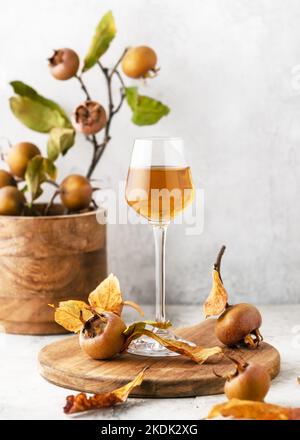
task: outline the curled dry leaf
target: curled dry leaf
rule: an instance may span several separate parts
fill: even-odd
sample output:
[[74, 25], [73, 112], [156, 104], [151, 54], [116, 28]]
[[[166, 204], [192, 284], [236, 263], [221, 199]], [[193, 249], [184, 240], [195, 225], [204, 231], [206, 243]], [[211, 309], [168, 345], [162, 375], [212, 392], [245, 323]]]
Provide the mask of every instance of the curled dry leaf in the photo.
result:
[[88, 308], [88, 306], [84, 301], [70, 300], [68, 301], [61, 301], [58, 306], [55, 310], [54, 318], [56, 322], [65, 328], [65, 329], [75, 333], [79, 333], [83, 325], [83, 323], [93, 316], [93, 314]]
[[110, 392], [101, 394], [96, 394], [88, 398], [85, 393], [81, 393], [75, 396], [73, 395], [68, 396], [66, 400], [66, 404], [63, 411], [67, 414], [75, 413], [90, 410], [105, 408], [111, 407], [117, 404], [125, 402], [133, 388], [134, 388], [141, 384], [144, 378], [144, 373], [148, 367], [145, 367], [132, 381], [121, 387]]
[[89, 302], [92, 307], [98, 312], [109, 311], [121, 315], [122, 311], [123, 305], [127, 305], [134, 308], [143, 316], [144, 314], [141, 308], [135, 303], [131, 301], [123, 301], [122, 295], [118, 278], [111, 273], [105, 280], [101, 282], [99, 286], [93, 291], [89, 295]]
[[212, 276], [213, 280], [212, 288], [210, 293], [204, 305], [204, 313], [205, 317], [221, 314], [224, 310], [228, 301], [228, 295], [226, 290], [224, 287], [219, 274], [217, 270], [213, 270]]
[[207, 418], [212, 418], [220, 416], [227, 417], [232, 417], [236, 419], [244, 419], [267, 420], [300, 420], [300, 408], [293, 408], [280, 406], [278, 405], [261, 402], [249, 401], [236, 399], [232, 399], [224, 403], [216, 405], [212, 408]]
[[223, 284], [221, 276], [220, 271], [221, 260], [225, 250], [225, 246], [222, 246], [217, 258], [216, 263], [215, 261], [214, 268], [212, 274], [212, 288], [208, 297], [204, 304], [203, 308], [205, 317], [221, 314], [225, 309], [228, 302], [228, 295], [226, 290]]
[[98, 285], [95, 290], [90, 293], [88, 300], [90, 305], [98, 312], [109, 311], [116, 313], [120, 315], [122, 309], [122, 305], [123, 301], [118, 278], [111, 273], [107, 278]]
[[123, 332], [125, 336], [130, 337], [136, 333], [144, 331], [144, 330], [147, 326], [152, 327], [163, 329], [166, 329], [172, 326], [172, 324], [170, 321], [162, 322], [158, 322], [149, 320], [145, 320], [145, 321], [134, 322], [127, 327], [124, 332]]
[[168, 349], [182, 355], [188, 357], [198, 364], [202, 364], [210, 357], [214, 355], [222, 353], [222, 349], [216, 346], [214, 347], [202, 347], [198, 346], [194, 347], [184, 342], [175, 340], [171, 340], [163, 337], [156, 333], [146, 328], [147, 325], [151, 325], [152, 327], [163, 328], [168, 328], [171, 324], [170, 322], [164, 323], [160, 323], [148, 321], [143, 322], [135, 323], [128, 327], [124, 332], [127, 337], [124, 345], [121, 351], [125, 351], [133, 340], [143, 335], [145, 335], [155, 340]]
[[60, 302], [57, 308], [53, 305], [48, 305], [56, 309], [54, 317], [55, 321], [67, 330], [77, 333], [79, 333], [84, 323], [90, 318], [96, 314], [104, 312], [114, 312], [120, 316], [122, 311], [123, 305], [128, 305], [134, 308], [143, 316], [143, 311], [136, 303], [129, 301], [123, 301], [118, 278], [111, 273], [95, 290], [90, 293], [88, 298], [89, 304], [82, 301], [75, 300], [63, 301]]
[[126, 300], [127, 301], [123, 301], [123, 305], [126, 305], [131, 307], [135, 309], [142, 317], [144, 316], [144, 312], [140, 306], [136, 303], [132, 301]]

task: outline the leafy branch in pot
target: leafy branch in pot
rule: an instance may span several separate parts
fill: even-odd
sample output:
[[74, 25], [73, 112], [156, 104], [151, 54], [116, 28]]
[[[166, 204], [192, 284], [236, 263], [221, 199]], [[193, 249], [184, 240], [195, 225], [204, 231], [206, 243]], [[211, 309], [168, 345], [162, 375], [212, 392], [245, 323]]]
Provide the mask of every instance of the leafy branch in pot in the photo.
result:
[[[89, 48], [83, 62], [83, 66], [80, 72], [80, 58], [73, 49], [65, 48], [55, 50], [53, 55], [48, 59], [50, 72], [56, 80], [65, 81], [75, 79], [83, 92], [85, 100], [79, 104], [70, 116], [55, 102], [41, 95], [31, 87], [21, 81], [10, 82], [15, 95], [10, 98], [10, 107], [14, 115], [27, 127], [38, 132], [48, 134], [47, 154], [44, 158], [39, 148], [30, 142], [21, 142], [11, 147], [4, 159], [12, 172], [4, 178], [0, 178], [0, 188], [13, 185], [14, 191], [0, 191], [1, 215], [48, 215], [55, 198], [59, 195], [66, 212], [79, 212], [84, 209], [90, 209], [95, 205], [92, 197], [93, 189], [90, 180], [111, 138], [112, 121], [126, 100], [132, 112], [132, 122], [139, 126], [156, 124], [161, 118], [169, 113], [169, 108], [161, 102], [150, 97], [139, 94], [137, 86], [126, 87], [123, 75], [136, 80], [155, 77], [158, 73], [156, 52], [151, 48], [146, 46], [126, 48], [111, 69], [102, 64], [102, 57], [109, 48], [116, 35], [116, 27], [113, 15], [110, 10], [102, 18], [97, 26]], [[74, 146], [77, 133], [83, 134], [86, 140], [92, 147], [92, 157], [85, 176], [70, 175], [60, 184], [56, 182], [57, 172], [55, 163], [58, 158], [65, 155]], [[84, 73], [94, 67], [99, 69], [105, 80], [107, 92], [107, 107], [93, 99], [85, 82]], [[49, 204], [43, 208], [38, 208], [35, 202], [43, 192], [42, 186], [44, 183], [53, 184], [54, 192]], [[120, 92], [118, 101], [114, 102], [114, 86], [118, 81]], [[10, 198], [15, 198], [14, 209], [11, 208]]]

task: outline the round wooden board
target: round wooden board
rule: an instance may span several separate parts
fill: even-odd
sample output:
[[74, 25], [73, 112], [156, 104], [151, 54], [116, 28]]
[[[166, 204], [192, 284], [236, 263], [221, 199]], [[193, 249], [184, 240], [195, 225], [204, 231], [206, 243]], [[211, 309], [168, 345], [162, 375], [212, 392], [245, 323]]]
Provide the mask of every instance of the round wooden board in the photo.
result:
[[[78, 344], [78, 336], [72, 336], [45, 346], [39, 353], [40, 372], [43, 377], [56, 385], [75, 390], [92, 393], [98, 393], [107, 392], [123, 385], [132, 380], [139, 371], [146, 365], [151, 367], [145, 372], [145, 378], [141, 386], [135, 388], [131, 396], [156, 397], [182, 397], [207, 395], [223, 393], [224, 379], [216, 376], [213, 370], [223, 376], [234, 370], [232, 362], [223, 357], [215, 356], [202, 365], [197, 365], [189, 359], [182, 356], [158, 358], [145, 357], [125, 354], [108, 361], [99, 361], [93, 360], [83, 353]], [[280, 356], [277, 349], [264, 342], [256, 350], [244, 349], [235, 349], [229, 350], [229, 354], [236, 357], [241, 357], [245, 360], [252, 360], [265, 366], [273, 379], [280, 371]], [[214, 335], [215, 319], [209, 319], [201, 324], [176, 330], [177, 334], [202, 346], [221, 345]]]

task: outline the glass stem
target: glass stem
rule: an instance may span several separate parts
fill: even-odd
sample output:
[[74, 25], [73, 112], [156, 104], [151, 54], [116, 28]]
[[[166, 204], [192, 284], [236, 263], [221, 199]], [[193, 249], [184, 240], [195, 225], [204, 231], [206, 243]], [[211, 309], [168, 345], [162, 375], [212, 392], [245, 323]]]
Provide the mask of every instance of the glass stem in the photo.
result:
[[155, 246], [155, 269], [156, 291], [156, 322], [165, 322], [166, 318], [165, 307], [165, 247], [166, 241], [167, 225], [154, 225], [153, 227]]

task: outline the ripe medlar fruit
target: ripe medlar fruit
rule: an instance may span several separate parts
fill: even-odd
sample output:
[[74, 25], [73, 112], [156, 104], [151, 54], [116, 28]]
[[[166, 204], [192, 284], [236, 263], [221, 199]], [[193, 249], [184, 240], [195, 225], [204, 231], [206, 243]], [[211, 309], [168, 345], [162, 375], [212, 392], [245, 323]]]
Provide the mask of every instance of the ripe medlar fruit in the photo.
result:
[[256, 307], [250, 304], [240, 303], [232, 306], [228, 306], [217, 320], [215, 330], [216, 335], [222, 343], [228, 346], [235, 346], [241, 343], [244, 343], [251, 348], [256, 348], [260, 341], [263, 339], [259, 331], [262, 322], [262, 318], [260, 313]]
[[87, 100], [82, 104], [77, 107], [73, 115], [73, 125], [75, 129], [82, 133], [86, 135], [90, 135], [94, 134], [98, 132], [105, 127], [107, 120], [105, 109], [102, 105], [95, 101]]
[[119, 316], [112, 312], [105, 312], [95, 315], [85, 322], [79, 337], [79, 342], [81, 347], [91, 358], [99, 360], [110, 359], [120, 352], [125, 341], [125, 337], [123, 333], [126, 328], [125, 324]]
[[53, 56], [49, 60], [49, 65], [50, 71], [54, 78], [61, 80], [67, 80], [71, 78], [76, 75], [79, 68], [80, 61], [78, 55], [74, 50], [67, 48], [62, 48], [64, 49], [55, 50]]
[[0, 188], [7, 186], [16, 186], [16, 182], [12, 174], [5, 170], [0, 169]]
[[124, 74], [131, 78], [136, 78], [147, 77], [150, 71], [156, 72], [157, 69], [155, 68], [157, 61], [157, 56], [154, 50], [149, 47], [145, 46], [137, 46], [129, 49], [126, 53], [122, 61], [122, 67]]
[[270, 376], [265, 367], [261, 365], [252, 362], [246, 363], [247, 362], [241, 363], [232, 358], [230, 358], [236, 365], [236, 370], [233, 374], [228, 376], [224, 387], [224, 391], [228, 399], [235, 399], [257, 401], [263, 401], [270, 387], [270, 383], [271, 381]]
[[31, 159], [37, 155], [40, 155], [41, 153], [38, 147], [32, 143], [26, 142], [22, 142], [16, 144], [10, 149], [6, 158], [6, 161], [9, 167], [12, 174], [17, 177], [24, 178], [24, 177], [28, 163]]
[[64, 179], [60, 185], [59, 191], [61, 200], [64, 206], [71, 211], [78, 211], [89, 207], [92, 199], [92, 193], [93, 189], [89, 181], [86, 177], [80, 175], [74, 174], [68, 176]]
[[22, 192], [18, 190], [15, 186], [5, 186], [0, 189], [0, 215], [12, 216], [16, 216], [20, 215], [24, 207], [25, 200]]
[[263, 339], [259, 331], [262, 321], [261, 315], [257, 308], [250, 304], [243, 303], [235, 305], [229, 305], [228, 300], [228, 294], [224, 286], [221, 274], [221, 261], [225, 251], [226, 247], [222, 245], [213, 268], [213, 282], [211, 291], [204, 304], [204, 310], [205, 316], [215, 316], [220, 315], [216, 322], [215, 329], [215, 334], [222, 343], [228, 346], [235, 346], [241, 344], [245, 344], [251, 348], [256, 348]]

